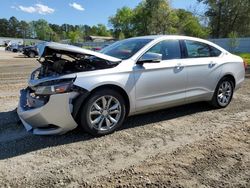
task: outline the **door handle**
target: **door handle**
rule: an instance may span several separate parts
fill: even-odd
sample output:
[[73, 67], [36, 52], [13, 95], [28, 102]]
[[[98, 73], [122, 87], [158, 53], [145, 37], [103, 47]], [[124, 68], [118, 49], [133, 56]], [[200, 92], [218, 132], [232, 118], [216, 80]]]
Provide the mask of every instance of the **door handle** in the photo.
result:
[[178, 70], [180, 70], [184, 67], [179, 63], [178, 63], [175, 68]]
[[214, 66], [218, 63], [212, 62], [214, 61], [211, 61], [208, 66], [209, 66], [209, 68], [215, 67]]

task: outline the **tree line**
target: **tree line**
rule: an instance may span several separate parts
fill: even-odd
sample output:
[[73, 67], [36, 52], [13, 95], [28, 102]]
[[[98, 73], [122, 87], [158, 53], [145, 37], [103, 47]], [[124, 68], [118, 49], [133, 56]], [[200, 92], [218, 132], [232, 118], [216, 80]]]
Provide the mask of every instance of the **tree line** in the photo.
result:
[[[174, 9], [169, 6], [169, 1], [165, 0], [143, 0], [136, 8], [132, 9], [128, 7], [125, 7], [118, 9], [116, 15], [112, 16], [109, 20], [114, 29], [114, 33], [116, 37], [122, 36], [129, 37], [137, 35], [164, 34], [179, 34], [204, 38], [224, 38], [232, 36], [243, 37], [250, 37], [250, 0], [197, 0], [198, 3], [205, 5], [204, 15], [200, 15], [181, 9]], [[207, 24], [206, 24], [201, 20], [207, 20]]]
[[208, 28], [200, 23], [199, 18], [195, 16], [190, 12], [183, 9], [172, 9], [169, 4], [167, 0], [145, 0], [140, 3], [136, 8], [132, 9], [128, 7], [124, 7], [120, 9], [118, 9], [116, 15], [112, 16], [109, 21], [114, 29], [114, 33], [117, 38], [121, 37], [125, 37], [125, 38], [133, 36], [141, 35], [164, 34], [180, 34], [198, 37], [204, 38], [208, 36], [209, 32]]
[[210, 36], [214, 38], [223, 38], [227, 37], [231, 35], [237, 35], [240, 37], [249, 37], [250, 35], [250, 1], [248, 0], [196, 0], [200, 3], [201, 3], [205, 4], [207, 8], [206, 7], [205, 16], [209, 19], [209, 23], [208, 27], [210, 31]]
[[111, 32], [105, 25], [101, 24], [95, 25], [97, 26], [79, 25], [63, 24], [61, 25], [48, 23], [46, 20], [40, 19], [36, 21], [27, 22], [23, 20], [19, 21], [16, 17], [11, 17], [9, 20], [5, 19], [0, 19], [0, 36], [3, 37], [29, 38], [38, 39], [48, 41], [57, 41], [65, 39], [71, 39], [73, 43], [81, 39], [85, 36], [93, 35], [106, 36], [111, 36]]
[[215, 38], [234, 36], [245, 37], [250, 35], [250, 0], [240, 0], [236, 1], [232, 0], [197, 0], [197, 2], [206, 5], [205, 13], [203, 16], [209, 21], [205, 25], [201, 20], [201, 15], [197, 15], [189, 11], [182, 9], [172, 9], [168, 0], [144, 0], [133, 9], [128, 7], [124, 7], [117, 10], [116, 14], [109, 18], [109, 25], [111, 29], [102, 24], [92, 26], [86, 25], [77, 25], [63, 24], [61, 25], [48, 23], [47, 21], [42, 19], [35, 21], [27, 22], [23, 20], [19, 21], [16, 17], [12, 17], [9, 19], [0, 19], [0, 37], [34, 38], [44, 40], [48, 40], [57, 41], [65, 39], [70, 39], [72, 43], [78, 41], [86, 36], [92, 35], [105, 36], [112, 36], [119, 39], [136, 36], [158, 34], [179, 34], [204, 38], [210, 37]]

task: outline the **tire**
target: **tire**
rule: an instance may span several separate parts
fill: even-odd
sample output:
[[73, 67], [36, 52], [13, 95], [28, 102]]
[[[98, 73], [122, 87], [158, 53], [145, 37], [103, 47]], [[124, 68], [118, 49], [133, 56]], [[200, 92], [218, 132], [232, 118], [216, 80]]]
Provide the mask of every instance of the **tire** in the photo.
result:
[[35, 54], [33, 51], [30, 51], [28, 54], [29, 57], [31, 58], [35, 58], [36, 55]]
[[126, 113], [126, 108], [124, 99], [121, 94], [113, 90], [109, 89], [103, 89], [95, 92], [89, 97], [82, 107], [80, 114], [80, 124], [83, 129], [87, 132], [94, 136], [101, 136], [113, 133], [116, 130], [121, 126], [124, 121]]
[[216, 88], [212, 99], [210, 103], [216, 108], [226, 108], [230, 103], [232, 99], [234, 91], [234, 85], [231, 79], [224, 77], [219, 82]]

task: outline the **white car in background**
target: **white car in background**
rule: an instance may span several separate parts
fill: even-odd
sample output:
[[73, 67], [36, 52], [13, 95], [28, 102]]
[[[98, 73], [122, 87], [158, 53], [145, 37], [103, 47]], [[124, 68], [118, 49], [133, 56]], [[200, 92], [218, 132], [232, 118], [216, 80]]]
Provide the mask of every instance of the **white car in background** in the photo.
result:
[[30, 78], [28, 88], [22, 90], [18, 110], [18, 114], [26, 129], [36, 134], [42, 135], [61, 134], [76, 128], [79, 124], [86, 131], [93, 135], [98, 136], [111, 133], [119, 128], [123, 123], [126, 116], [138, 114], [199, 101], [207, 101], [218, 108], [224, 108], [229, 104], [233, 96], [234, 91], [238, 89], [244, 80], [245, 72], [243, 59], [208, 41], [196, 38], [181, 36], [147, 36], [143, 37], [132, 38], [117, 42], [105, 48], [100, 53], [72, 46], [54, 43], [46, 43], [39, 47], [41, 67], [34, 71]]

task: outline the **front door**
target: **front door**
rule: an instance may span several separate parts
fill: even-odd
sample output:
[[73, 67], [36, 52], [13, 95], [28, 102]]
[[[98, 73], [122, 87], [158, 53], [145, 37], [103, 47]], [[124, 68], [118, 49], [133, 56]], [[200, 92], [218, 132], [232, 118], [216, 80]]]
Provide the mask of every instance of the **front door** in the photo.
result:
[[155, 63], [145, 63], [142, 65], [136, 64], [134, 68], [135, 81], [136, 93], [136, 111], [146, 111], [152, 108], [160, 108], [169, 105], [173, 105], [185, 102], [185, 93], [187, 77], [187, 73], [185, 67], [182, 63], [180, 45], [178, 40], [167, 40], [161, 42], [157, 44], [144, 54], [141, 58], [150, 57], [156, 56], [161, 57], [162, 61]]

